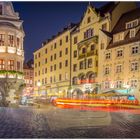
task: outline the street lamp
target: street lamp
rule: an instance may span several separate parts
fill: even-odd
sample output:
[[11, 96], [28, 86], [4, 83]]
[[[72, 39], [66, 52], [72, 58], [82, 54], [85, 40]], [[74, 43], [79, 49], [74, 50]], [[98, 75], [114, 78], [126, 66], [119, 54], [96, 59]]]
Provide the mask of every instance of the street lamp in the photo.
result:
[[40, 80], [38, 83], [37, 81], [38, 91], [38, 95], [41, 95], [39, 93], [41, 84]]

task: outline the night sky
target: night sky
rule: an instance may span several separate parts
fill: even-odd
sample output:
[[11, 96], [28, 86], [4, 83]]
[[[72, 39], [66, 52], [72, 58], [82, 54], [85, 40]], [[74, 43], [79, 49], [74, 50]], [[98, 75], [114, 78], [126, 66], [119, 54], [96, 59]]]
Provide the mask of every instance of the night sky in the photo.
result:
[[[25, 60], [29, 60], [29, 59], [33, 58], [33, 52], [41, 47], [42, 42], [46, 40], [52, 36], [53, 35], [57, 34], [58, 31], [60, 31], [66, 26], [72, 22], [75, 23], [79, 22], [85, 11], [88, 4], [88, 2], [13, 2], [13, 5], [16, 12], [19, 12], [20, 18], [24, 21], [23, 25], [25, 33], [24, 44], [25, 56]], [[105, 2], [92, 2], [92, 6], [99, 7], [107, 3]]]

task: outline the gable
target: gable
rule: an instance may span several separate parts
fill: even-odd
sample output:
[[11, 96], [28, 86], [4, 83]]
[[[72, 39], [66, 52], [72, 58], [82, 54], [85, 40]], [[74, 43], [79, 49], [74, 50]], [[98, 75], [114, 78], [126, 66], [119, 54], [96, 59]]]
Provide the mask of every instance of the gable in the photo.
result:
[[86, 12], [84, 14], [82, 19], [80, 23], [80, 28], [83, 28], [91, 24], [92, 23], [94, 23], [98, 21], [99, 20], [99, 16], [95, 8], [94, 8], [89, 5], [87, 8]]

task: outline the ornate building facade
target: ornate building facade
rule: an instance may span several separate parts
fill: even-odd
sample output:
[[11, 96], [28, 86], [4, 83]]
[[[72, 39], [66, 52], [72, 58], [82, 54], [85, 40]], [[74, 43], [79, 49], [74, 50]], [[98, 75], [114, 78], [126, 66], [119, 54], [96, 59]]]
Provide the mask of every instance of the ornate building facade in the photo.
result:
[[22, 25], [23, 21], [21, 20], [20, 19], [18, 13], [17, 14], [14, 10], [11, 2], [0, 2], [0, 95], [2, 103], [5, 104], [5, 102], [14, 103], [16, 103], [17, 96], [20, 91], [22, 88], [24, 83], [23, 78], [23, 70], [24, 52], [23, 45], [24, 33]]

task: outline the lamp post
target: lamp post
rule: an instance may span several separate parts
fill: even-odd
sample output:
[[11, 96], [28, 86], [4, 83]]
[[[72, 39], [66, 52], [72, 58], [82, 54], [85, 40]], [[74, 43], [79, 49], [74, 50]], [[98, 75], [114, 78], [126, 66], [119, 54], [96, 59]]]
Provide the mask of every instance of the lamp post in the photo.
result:
[[38, 95], [40, 95], [40, 90], [41, 82], [37, 82], [38, 90]]

